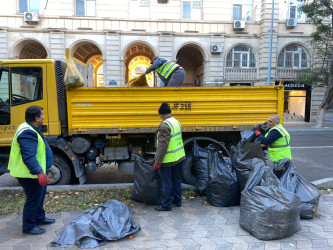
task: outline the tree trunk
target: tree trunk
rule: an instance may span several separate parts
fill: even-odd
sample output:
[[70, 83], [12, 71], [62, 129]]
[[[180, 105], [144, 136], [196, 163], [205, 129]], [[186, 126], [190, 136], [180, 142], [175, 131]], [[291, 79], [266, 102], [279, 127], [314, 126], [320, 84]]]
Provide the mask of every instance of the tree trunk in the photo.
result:
[[316, 127], [319, 128], [323, 127], [324, 123], [325, 116], [326, 110], [325, 112], [324, 108], [319, 108], [318, 111], [317, 118], [317, 122]]

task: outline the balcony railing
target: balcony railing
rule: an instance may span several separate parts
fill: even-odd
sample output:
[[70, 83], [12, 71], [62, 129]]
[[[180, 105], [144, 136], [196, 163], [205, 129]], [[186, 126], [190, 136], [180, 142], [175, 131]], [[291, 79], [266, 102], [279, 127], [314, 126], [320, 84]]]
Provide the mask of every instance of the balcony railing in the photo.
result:
[[278, 68], [277, 71], [277, 79], [288, 79], [292, 80], [297, 79], [298, 75], [299, 74], [303, 71], [305, 70], [303, 69], [286, 69]]
[[225, 79], [229, 81], [230, 80], [255, 80], [258, 78], [257, 75], [257, 69], [233, 69], [235, 68], [228, 69], [228, 67], [225, 71]]

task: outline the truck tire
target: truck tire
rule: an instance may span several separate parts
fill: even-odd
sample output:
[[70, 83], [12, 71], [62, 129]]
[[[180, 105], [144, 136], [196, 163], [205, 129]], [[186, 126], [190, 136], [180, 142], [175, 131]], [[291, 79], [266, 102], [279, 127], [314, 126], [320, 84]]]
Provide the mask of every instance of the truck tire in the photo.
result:
[[192, 152], [186, 154], [186, 158], [183, 162], [181, 169], [181, 173], [183, 180], [184, 183], [187, 184], [195, 186], [196, 184], [196, 179], [194, 173], [192, 173], [193, 168], [192, 167], [192, 162], [193, 158], [192, 156]]
[[48, 175], [50, 179], [49, 185], [67, 185], [71, 184], [72, 179], [74, 175], [73, 170], [72, 164], [60, 154], [54, 154], [53, 157], [53, 163], [50, 169], [47, 170]]

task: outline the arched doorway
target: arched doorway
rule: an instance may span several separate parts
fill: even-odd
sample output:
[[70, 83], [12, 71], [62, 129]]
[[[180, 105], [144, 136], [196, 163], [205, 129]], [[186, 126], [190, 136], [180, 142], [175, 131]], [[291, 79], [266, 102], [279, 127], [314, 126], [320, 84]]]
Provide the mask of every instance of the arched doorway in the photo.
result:
[[47, 58], [48, 54], [44, 46], [39, 42], [35, 40], [31, 40], [29, 39], [20, 42], [16, 45], [13, 51], [13, 56], [14, 58], [23, 59], [43, 59]]
[[184, 68], [184, 69], [186, 73], [186, 77], [182, 85], [182, 86], [186, 85], [191, 86], [199, 86], [203, 84], [204, 78], [204, 58], [201, 52], [201, 48], [198, 46], [194, 44], [190, 44], [183, 46], [178, 52], [176, 57], [177, 59], [177, 63]]
[[[150, 65], [151, 60], [154, 55], [153, 51], [148, 47], [148, 45], [138, 42], [133, 44], [126, 50], [125, 57], [125, 64], [126, 68], [125, 75], [125, 81], [126, 83], [134, 77], [136, 77], [140, 75], [146, 71], [146, 70]], [[155, 81], [154, 72], [149, 73], [151, 74], [146, 75], [148, 85], [152, 87], [156, 86]]]
[[87, 85], [93, 87], [104, 87], [103, 66], [102, 53], [98, 46], [91, 42], [87, 41], [83, 41], [75, 44], [71, 49], [70, 53], [73, 57], [75, 61], [76, 65], [83, 76], [83, 77], [87, 79]]

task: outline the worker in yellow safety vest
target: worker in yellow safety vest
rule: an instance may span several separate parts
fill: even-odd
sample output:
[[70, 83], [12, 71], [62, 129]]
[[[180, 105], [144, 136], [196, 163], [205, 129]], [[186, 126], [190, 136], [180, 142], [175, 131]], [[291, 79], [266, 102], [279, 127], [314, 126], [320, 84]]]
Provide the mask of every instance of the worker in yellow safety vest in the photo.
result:
[[[290, 141], [290, 136], [286, 129], [280, 124], [281, 118], [276, 114], [272, 114], [274, 115], [270, 115], [267, 121], [268, 132], [263, 136], [260, 130], [255, 130], [255, 135], [258, 137], [262, 144], [267, 145], [268, 147], [269, 156], [270, 160], [274, 162], [274, 166], [273, 171], [276, 175], [276, 170], [277, 162], [282, 159], [287, 158], [291, 160], [292, 158], [291, 154]], [[284, 173], [279, 173], [280, 176]]]
[[182, 137], [182, 131], [180, 123], [171, 115], [171, 109], [168, 103], [164, 102], [161, 105], [158, 111], [161, 119], [163, 120], [159, 126], [157, 133], [157, 147], [154, 164], [155, 170], [159, 168], [162, 186], [162, 198], [161, 205], [155, 208], [155, 210], [162, 211], [171, 211], [173, 203], [177, 208], [182, 206], [181, 176], [181, 168], [182, 162], [185, 158], [185, 154]]
[[22, 187], [26, 196], [26, 200], [23, 211], [23, 223], [22, 232], [26, 234], [32, 234], [37, 235], [45, 233], [45, 229], [38, 227], [40, 225], [45, 225], [55, 223], [54, 219], [45, 218], [45, 212], [43, 205], [49, 178], [46, 173], [47, 169], [52, 166], [53, 156], [51, 149], [45, 139], [41, 129], [44, 122], [44, 117], [43, 108], [38, 106], [31, 106], [26, 109], [25, 117], [26, 122], [22, 123], [17, 129], [12, 142], [8, 166], [11, 176], [16, 177], [19, 183]]
[[164, 84], [164, 87], [179, 87], [183, 82], [186, 76], [185, 70], [179, 65], [176, 63], [165, 59], [160, 57], [154, 56], [152, 59], [151, 63], [152, 65], [145, 71], [144, 75], [148, 74], [153, 71], [155, 70], [160, 78]]

